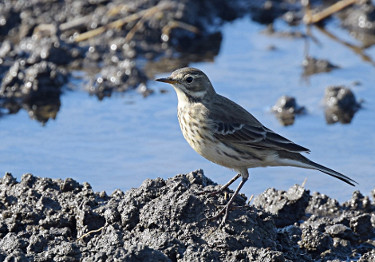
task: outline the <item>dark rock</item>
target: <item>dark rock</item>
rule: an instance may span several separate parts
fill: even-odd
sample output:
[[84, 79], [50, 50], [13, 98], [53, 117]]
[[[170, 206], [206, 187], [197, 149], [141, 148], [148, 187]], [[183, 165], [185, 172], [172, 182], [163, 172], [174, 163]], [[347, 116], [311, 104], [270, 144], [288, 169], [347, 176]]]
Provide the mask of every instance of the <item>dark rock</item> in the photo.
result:
[[330, 226], [326, 227], [326, 233], [328, 233], [332, 237], [336, 237], [348, 240], [354, 240], [354, 238], [353, 231], [348, 227], [342, 224], [337, 224]]
[[104, 211], [104, 216], [107, 224], [108, 223], [112, 224], [118, 222], [122, 221], [121, 220], [121, 217], [119, 211], [118, 213], [117, 209], [113, 209], [109, 208]]
[[369, 238], [374, 237], [375, 233], [374, 234], [374, 229], [371, 222], [371, 215], [367, 214], [362, 214], [351, 219], [350, 222], [350, 226], [355, 233], [362, 239], [365, 240]]
[[375, 257], [375, 250], [373, 249], [369, 251], [362, 256], [361, 257], [358, 261], [359, 262], [369, 262], [374, 261]]
[[344, 203], [343, 202], [343, 206], [351, 210], [362, 211], [370, 212], [374, 210], [375, 209], [370, 200], [368, 196], [364, 196], [357, 190], [353, 192], [352, 197], [352, 198]]
[[105, 222], [104, 218], [98, 214], [90, 210], [79, 210], [76, 219], [77, 223], [77, 227], [83, 230], [85, 230], [89, 231], [98, 229], [104, 226]]
[[29, 240], [29, 244], [27, 248], [27, 252], [30, 253], [39, 253], [46, 249], [48, 246], [47, 244], [48, 242], [46, 238], [42, 236], [32, 235]]
[[34, 99], [39, 96], [59, 96], [61, 87], [67, 80], [66, 75], [53, 64], [45, 62], [37, 63], [30, 67], [26, 68], [24, 63], [22, 60], [18, 60], [9, 70], [2, 82], [0, 88], [0, 97], [7, 98], [13, 97], [28, 100]]
[[309, 56], [308, 56], [303, 60], [302, 65], [304, 70], [303, 73], [303, 77], [307, 77], [311, 75], [325, 72], [329, 72], [340, 67], [331, 63], [327, 60], [314, 58]]
[[265, 25], [271, 24], [273, 23], [275, 19], [283, 15], [283, 13], [287, 12], [288, 11], [286, 3], [284, 3], [277, 1], [259, 1], [261, 2], [251, 4], [251, 9], [250, 9], [252, 16], [251, 15], [252, 20], [262, 24], [267, 24]]
[[2, 179], [1, 178], [0, 185], [4, 186], [3, 190], [1, 190], [1, 192], [5, 192], [5, 187], [8, 186], [15, 185], [17, 182], [16, 178], [13, 177], [11, 173], [6, 173]]
[[295, 98], [287, 96], [283, 95], [285, 96], [280, 97], [276, 103], [272, 108], [272, 110], [276, 115], [282, 125], [286, 126], [294, 124], [295, 116], [298, 115], [306, 113], [306, 109], [302, 105], [302, 107], [298, 105]]
[[161, 252], [160, 251], [151, 249], [147, 247], [143, 247], [138, 245], [134, 246], [132, 246], [127, 249], [127, 253], [124, 257], [124, 261], [154, 261], [158, 262], [171, 261], [166, 255]]
[[[79, 184], [72, 179], [61, 179], [40, 178], [26, 173], [18, 183], [11, 174], [6, 174], [0, 181], [0, 259], [8, 261], [151, 261], [289, 261], [344, 260], [348, 257], [371, 257], [372, 239], [374, 235], [371, 219], [373, 212], [362, 204], [365, 197], [356, 192], [357, 204], [349, 206], [340, 206], [338, 202], [320, 194], [315, 194], [310, 198], [308, 191], [299, 186], [295, 186], [286, 191], [268, 190], [259, 197], [257, 207], [247, 205], [243, 196], [237, 197], [234, 202], [235, 209], [230, 210], [228, 220], [224, 227], [219, 227], [220, 220], [205, 220], [220, 209], [228, 200], [223, 193], [213, 197], [195, 194], [203, 190], [220, 188], [199, 170], [185, 175], [179, 175], [166, 180], [160, 178], [144, 181], [140, 187], [124, 192], [116, 190], [109, 196], [103, 193], [94, 193], [88, 183]], [[306, 208], [310, 210], [310, 214], [305, 212]]]
[[24, 63], [21, 61], [17, 61], [10, 67], [7, 73], [3, 79], [2, 80], [0, 87], [0, 96], [3, 97], [20, 97], [22, 96], [22, 92], [20, 92], [21, 88], [22, 88], [24, 75], [23, 72], [21, 75], [21, 65]]
[[302, 231], [301, 240], [298, 242], [301, 248], [303, 248], [307, 250], [313, 254], [317, 256], [324, 252], [325, 251], [331, 249], [333, 245], [333, 241], [331, 237], [326, 233], [321, 232], [319, 229], [316, 229], [310, 226], [308, 226], [302, 229]]
[[375, 33], [375, 7], [373, 1], [363, 1], [363, 2], [356, 4], [344, 9], [343, 11], [339, 12], [339, 17], [341, 20], [343, 27], [348, 30], [350, 34], [358, 40], [362, 42], [362, 46], [365, 48], [370, 46], [375, 43], [374, 31]]
[[325, 101], [326, 106], [331, 107], [339, 107], [343, 109], [358, 109], [360, 106], [356, 100], [354, 95], [350, 89], [343, 86], [331, 86], [326, 88]]
[[333, 258], [336, 259], [340, 258], [342, 260], [346, 260], [346, 259], [352, 251], [352, 246], [350, 241], [345, 239], [337, 238], [333, 238], [333, 248], [331, 253], [333, 254]]
[[345, 124], [350, 123], [355, 113], [361, 108], [361, 103], [357, 101], [353, 93], [349, 88], [342, 86], [332, 86], [326, 88], [325, 93], [324, 102], [325, 100], [325, 115], [327, 124], [332, 124], [338, 122]]
[[21, 20], [20, 17], [20, 13], [16, 11], [14, 7], [13, 8], [11, 4], [7, 4], [4, 2], [0, 4], [0, 17], [1, 21], [0, 26], [0, 40], [2, 40], [4, 36], [7, 36], [10, 31], [19, 24]]
[[60, 101], [59, 97], [61, 93], [61, 86], [67, 82], [67, 75], [65, 71], [58, 68], [52, 63], [44, 61], [27, 67], [25, 61], [18, 59], [9, 69], [5, 75], [0, 85], [0, 106], [9, 109], [9, 114], [16, 113], [23, 107], [29, 114], [32, 119], [36, 119], [44, 124], [50, 119], [55, 119], [60, 106]]
[[18, 238], [16, 234], [12, 232], [10, 232], [4, 236], [0, 241], [0, 244], [2, 251], [8, 254], [10, 254], [15, 250], [22, 250], [26, 248], [25, 241], [22, 239]]
[[71, 223], [70, 222], [68, 217], [67, 219], [67, 216], [61, 213], [56, 213], [52, 214], [46, 213], [48, 214], [44, 219], [40, 219], [38, 224], [43, 228], [45, 229], [58, 228], [71, 227]]
[[80, 191], [81, 191], [82, 187], [78, 182], [70, 178], [66, 178], [60, 188], [62, 192], [65, 192], [72, 191], [76, 193]]
[[147, 79], [143, 72], [136, 67], [134, 62], [129, 62], [129, 60], [126, 60], [118, 64], [117, 66], [105, 67], [102, 70], [98, 75], [94, 83], [91, 83], [88, 89], [91, 94], [95, 94], [100, 100], [106, 97], [110, 97], [114, 90], [119, 91], [125, 91], [129, 89], [134, 89], [138, 86], [140, 82], [146, 82]]
[[21, 40], [15, 51], [18, 57], [25, 59], [27, 63], [31, 65], [38, 63], [42, 61], [47, 61], [52, 63], [56, 65], [67, 65], [72, 62], [73, 57], [72, 53], [75, 47], [74, 45], [66, 43], [56, 37], [58, 36], [44, 37], [40, 38], [33, 36]]
[[284, 228], [278, 229], [278, 245], [279, 243], [278, 250], [279, 250], [284, 253], [285, 258], [290, 260], [293, 261], [313, 261], [310, 255], [301, 251], [300, 247], [298, 244], [299, 241], [301, 241], [302, 231], [298, 226], [294, 225], [290, 225], [285, 227]]
[[254, 207], [261, 208], [269, 212], [275, 216], [275, 223], [277, 227], [283, 227], [292, 224], [302, 218], [304, 214], [310, 198], [309, 191], [298, 185], [295, 185], [287, 191], [278, 191], [272, 188], [263, 193], [254, 199]]
[[326, 216], [330, 214], [339, 214], [340, 208], [339, 202], [338, 201], [327, 196], [326, 195], [315, 192], [314, 192], [311, 197], [309, 201], [308, 207], [306, 208], [306, 212], [312, 214], [319, 216]]

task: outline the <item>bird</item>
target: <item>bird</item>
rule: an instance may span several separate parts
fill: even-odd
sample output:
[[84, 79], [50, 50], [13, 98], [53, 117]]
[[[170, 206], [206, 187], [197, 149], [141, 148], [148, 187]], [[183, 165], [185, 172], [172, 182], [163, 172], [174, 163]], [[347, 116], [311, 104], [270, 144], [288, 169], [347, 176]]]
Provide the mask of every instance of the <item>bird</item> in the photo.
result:
[[157, 81], [171, 84], [176, 92], [178, 101], [177, 114], [179, 123], [183, 136], [192, 148], [203, 157], [216, 164], [235, 170], [238, 174], [216, 191], [205, 191], [211, 195], [221, 193], [239, 178], [243, 178], [226, 205], [215, 215], [208, 219], [215, 219], [223, 215], [220, 225], [224, 225], [228, 216], [229, 209], [235, 198], [249, 177], [248, 168], [274, 166], [290, 166], [318, 170], [343, 181], [353, 186], [358, 183], [349, 177], [334, 170], [314, 162], [300, 153], [310, 153], [310, 150], [291, 141], [266, 127], [244, 108], [231, 100], [217, 93], [206, 74], [197, 68], [185, 67], [173, 71], [169, 77], [155, 79]]

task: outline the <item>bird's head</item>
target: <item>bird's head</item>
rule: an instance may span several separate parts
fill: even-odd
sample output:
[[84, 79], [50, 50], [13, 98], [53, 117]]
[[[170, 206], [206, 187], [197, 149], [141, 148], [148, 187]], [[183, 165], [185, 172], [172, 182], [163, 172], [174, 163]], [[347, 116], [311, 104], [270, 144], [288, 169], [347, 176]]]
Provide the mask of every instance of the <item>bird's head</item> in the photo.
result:
[[178, 96], [179, 102], [184, 102], [180, 100], [186, 100], [198, 102], [203, 100], [207, 95], [214, 94], [215, 91], [210, 81], [206, 75], [201, 71], [195, 68], [186, 67], [177, 70], [172, 73], [169, 77], [156, 79], [156, 81], [165, 82], [171, 84], [175, 89]]

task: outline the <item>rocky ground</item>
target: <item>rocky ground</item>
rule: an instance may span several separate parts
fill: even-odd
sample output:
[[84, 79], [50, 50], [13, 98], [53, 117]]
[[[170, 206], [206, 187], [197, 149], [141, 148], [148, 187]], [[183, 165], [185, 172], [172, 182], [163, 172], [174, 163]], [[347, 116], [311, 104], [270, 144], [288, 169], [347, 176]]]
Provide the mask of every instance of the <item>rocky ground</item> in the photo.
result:
[[[219, 228], [219, 221], [208, 221], [204, 219], [218, 210], [226, 201], [225, 194], [211, 197], [196, 194], [198, 191], [219, 187], [204, 175], [203, 171], [199, 170], [185, 175], [178, 175], [166, 180], [160, 178], [144, 181], [140, 187], [124, 192], [117, 190], [110, 195], [103, 192], [94, 192], [88, 183], [81, 184], [71, 179], [62, 180], [36, 177], [30, 174], [25, 174], [19, 183], [11, 174], [6, 174], [0, 181], [0, 261], [7, 261], [353, 261], [375, 261], [375, 202], [355, 191], [351, 200], [341, 204], [325, 195], [312, 193], [297, 184], [285, 192], [271, 188], [253, 200], [253, 204], [249, 205], [243, 195], [236, 197], [235, 208], [230, 213], [225, 227]], [[375, 188], [371, 198], [375, 198]]]

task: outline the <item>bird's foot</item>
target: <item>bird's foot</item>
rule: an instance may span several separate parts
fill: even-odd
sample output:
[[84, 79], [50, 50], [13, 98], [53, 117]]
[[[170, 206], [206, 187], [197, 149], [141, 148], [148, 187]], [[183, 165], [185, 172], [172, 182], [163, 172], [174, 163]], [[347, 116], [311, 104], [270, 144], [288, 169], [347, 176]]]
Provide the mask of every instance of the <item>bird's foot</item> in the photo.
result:
[[211, 220], [218, 219], [223, 213], [224, 215], [219, 225], [220, 228], [222, 228], [225, 224], [227, 220], [228, 216], [229, 209], [229, 205], [226, 205], [223, 209], [219, 211], [216, 215], [209, 219]]
[[224, 214], [222, 221], [220, 223], [219, 227], [223, 227], [225, 225], [228, 215], [229, 210], [229, 206], [228, 204], [216, 214], [210, 217], [207, 217], [201, 220], [202, 221], [210, 221], [214, 220], [219, 219], [220, 216]]
[[212, 216], [208, 217], [205, 218], [201, 220], [201, 222], [206, 221], [210, 221], [214, 220], [219, 219], [220, 216], [224, 214], [222, 221], [220, 223], [219, 227], [223, 227], [225, 224], [227, 220], [229, 212], [229, 210], [238, 209], [244, 208], [246, 206], [244, 205], [226, 205], [225, 207], [221, 209], [218, 213]]
[[[236, 196], [242, 187], [245, 182], [246, 182], [247, 178], [243, 178], [236, 190], [228, 202], [223, 209], [222, 209], [215, 215], [211, 217], [203, 219], [206, 220], [212, 220], [216, 219], [223, 214], [224, 214], [224, 216], [221, 223], [220, 222], [220, 227], [224, 226], [228, 216], [229, 208], [232, 204]], [[235, 177], [220, 189], [219, 191], [223, 191], [225, 189], [239, 177], [239, 175], [238, 175]]]

